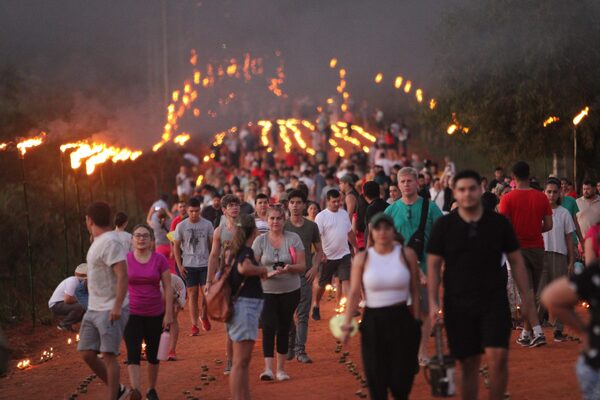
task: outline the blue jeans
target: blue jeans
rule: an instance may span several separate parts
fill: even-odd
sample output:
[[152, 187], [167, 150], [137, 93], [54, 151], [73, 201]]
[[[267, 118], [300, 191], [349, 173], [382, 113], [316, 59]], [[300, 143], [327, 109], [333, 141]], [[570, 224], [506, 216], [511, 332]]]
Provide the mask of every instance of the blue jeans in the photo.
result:
[[591, 367], [587, 364], [583, 355], [578, 358], [576, 365], [576, 373], [582, 394], [583, 400], [591, 400], [600, 399], [600, 370], [597, 370]]

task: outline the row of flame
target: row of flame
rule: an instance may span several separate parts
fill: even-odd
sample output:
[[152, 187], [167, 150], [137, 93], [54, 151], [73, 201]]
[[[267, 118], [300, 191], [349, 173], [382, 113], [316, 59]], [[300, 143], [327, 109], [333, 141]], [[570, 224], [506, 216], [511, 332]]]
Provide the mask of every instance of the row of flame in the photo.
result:
[[[184, 132], [174, 137], [174, 133], [178, 130], [178, 121], [185, 115], [186, 111], [192, 109], [194, 117], [200, 117], [201, 113], [200, 109], [193, 106], [198, 97], [198, 88], [201, 86], [205, 88], [213, 87], [216, 79], [221, 79], [225, 78], [251, 80], [253, 76], [264, 75], [263, 59], [259, 57], [253, 58], [249, 53], [245, 54], [241, 64], [233, 57], [224, 64], [214, 65], [208, 62], [204, 74], [198, 67], [198, 54], [192, 48], [189, 62], [194, 67], [191, 78], [185, 80], [182, 88], [173, 91], [171, 95], [171, 102], [167, 107], [166, 121], [160, 141], [151, 148], [155, 152], [172, 140], [179, 145], [183, 145], [190, 139], [190, 135]], [[280, 86], [284, 81], [285, 77], [283, 60], [280, 52], [276, 52], [276, 56], [279, 57], [280, 63], [277, 69], [277, 74], [275, 78], [270, 79], [268, 89], [278, 97], [282, 96], [287, 97], [283, 92]], [[227, 104], [235, 98], [235, 93], [230, 92], [225, 99], [220, 99], [219, 104]], [[208, 110], [207, 114], [214, 118], [217, 113], [213, 110]]]

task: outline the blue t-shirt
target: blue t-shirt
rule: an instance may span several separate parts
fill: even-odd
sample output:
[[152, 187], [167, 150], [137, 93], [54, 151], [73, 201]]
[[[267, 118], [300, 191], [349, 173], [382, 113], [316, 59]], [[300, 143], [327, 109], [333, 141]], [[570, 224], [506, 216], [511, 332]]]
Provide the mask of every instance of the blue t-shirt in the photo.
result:
[[[417, 201], [411, 205], [406, 205], [401, 198], [386, 208], [385, 213], [393, 218], [396, 229], [404, 238], [407, 244], [419, 227], [424, 198], [418, 197]], [[429, 208], [425, 226], [424, 245], [425, 250], [427, 247], [431, 230], [435, 221], [443, 215], [437, 205], [429, 200]], [[422, 255], [418, 255], [420, 258], [420, 267], [423, 272], [426, 272], [426, 254]]]

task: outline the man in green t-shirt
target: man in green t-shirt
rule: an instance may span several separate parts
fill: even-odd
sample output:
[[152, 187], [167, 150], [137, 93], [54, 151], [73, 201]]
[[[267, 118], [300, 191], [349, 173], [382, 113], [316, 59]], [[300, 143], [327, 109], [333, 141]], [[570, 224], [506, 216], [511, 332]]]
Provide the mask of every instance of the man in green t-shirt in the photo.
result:
[[[578, 207], [575, 199], [569, 196], [561, 194], [560, 205], [568, 210], [570, 214], [574, 221], [576, 229], [573, 233], [573, 242], [576, 246], [578, 242], [583, 246], [584, 241], [582, 233], [576, 216], [579, 211], [579, 207]], [[560, 188], [560, 181], [556, 178], [550, 178], [547, 182], [558, 182]]]
[[427, 351], [427, 339], [429, 338], [431, 326], [428, 316], [429, 311], [428, 302], [428, 296], [426, 284], [426, 257], [424, 250], [427, 246], [431, 230], [435, 221], [443, 215], [437, 205], [433, 202], [418, 196], [418, 173], [416, 169], [409, 167], [404, 167], [398, 173], [398, 186], [402, 194], [400, 199], [392, 204], [385, 210], [385, 214], [389, 215], [393, 218], [396, 229], [405, 238], [405, 243], [409, 243], [412, 236], [415, 234], [419, 227], [421, 219], [421, 211], [425, 201], [429, 201], [429, 206], [424, 230], [424, 234], [423, 253], [417, 254], [420, 264], [420, 269], [422, 273], [420, 278], [421, 286], [421, 294], [420, 299], [422, 318], [424, 322], [422, 328], [422, 337], [419, 352], [419, 361], [421, 365], [426, 365], [428, 360]]

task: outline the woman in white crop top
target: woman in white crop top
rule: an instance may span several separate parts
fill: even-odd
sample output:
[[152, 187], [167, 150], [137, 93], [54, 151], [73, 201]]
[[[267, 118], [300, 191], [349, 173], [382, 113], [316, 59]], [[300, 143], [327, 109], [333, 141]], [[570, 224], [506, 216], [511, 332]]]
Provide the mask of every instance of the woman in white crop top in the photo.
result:
[[346, 313], [346, 323], [343, 328], [345, 343], [352, 328], [351, 321], [361, 297], [361, 288], [364, 288], [366, 304], [360, 326], [361, 336], [361, 352], [371, 400], [388, 399], [388, 390], [395, 399], [408, 399], [415, 375], [418, 371], [418, 352], [421, 335], [421, 320], [415, 320], [414, 315], [420, 315], [419, 301], [412, 301], [412, 314], [407, 305], [407, 299], [419, 299], [419, 276], [416, 253], [403, 245], [404, 241], [395, 229], [392, 218], [380, 212], [372, 218], [369, 229], [371, 247], [355, 256], [352, 268], [351, 285]]

